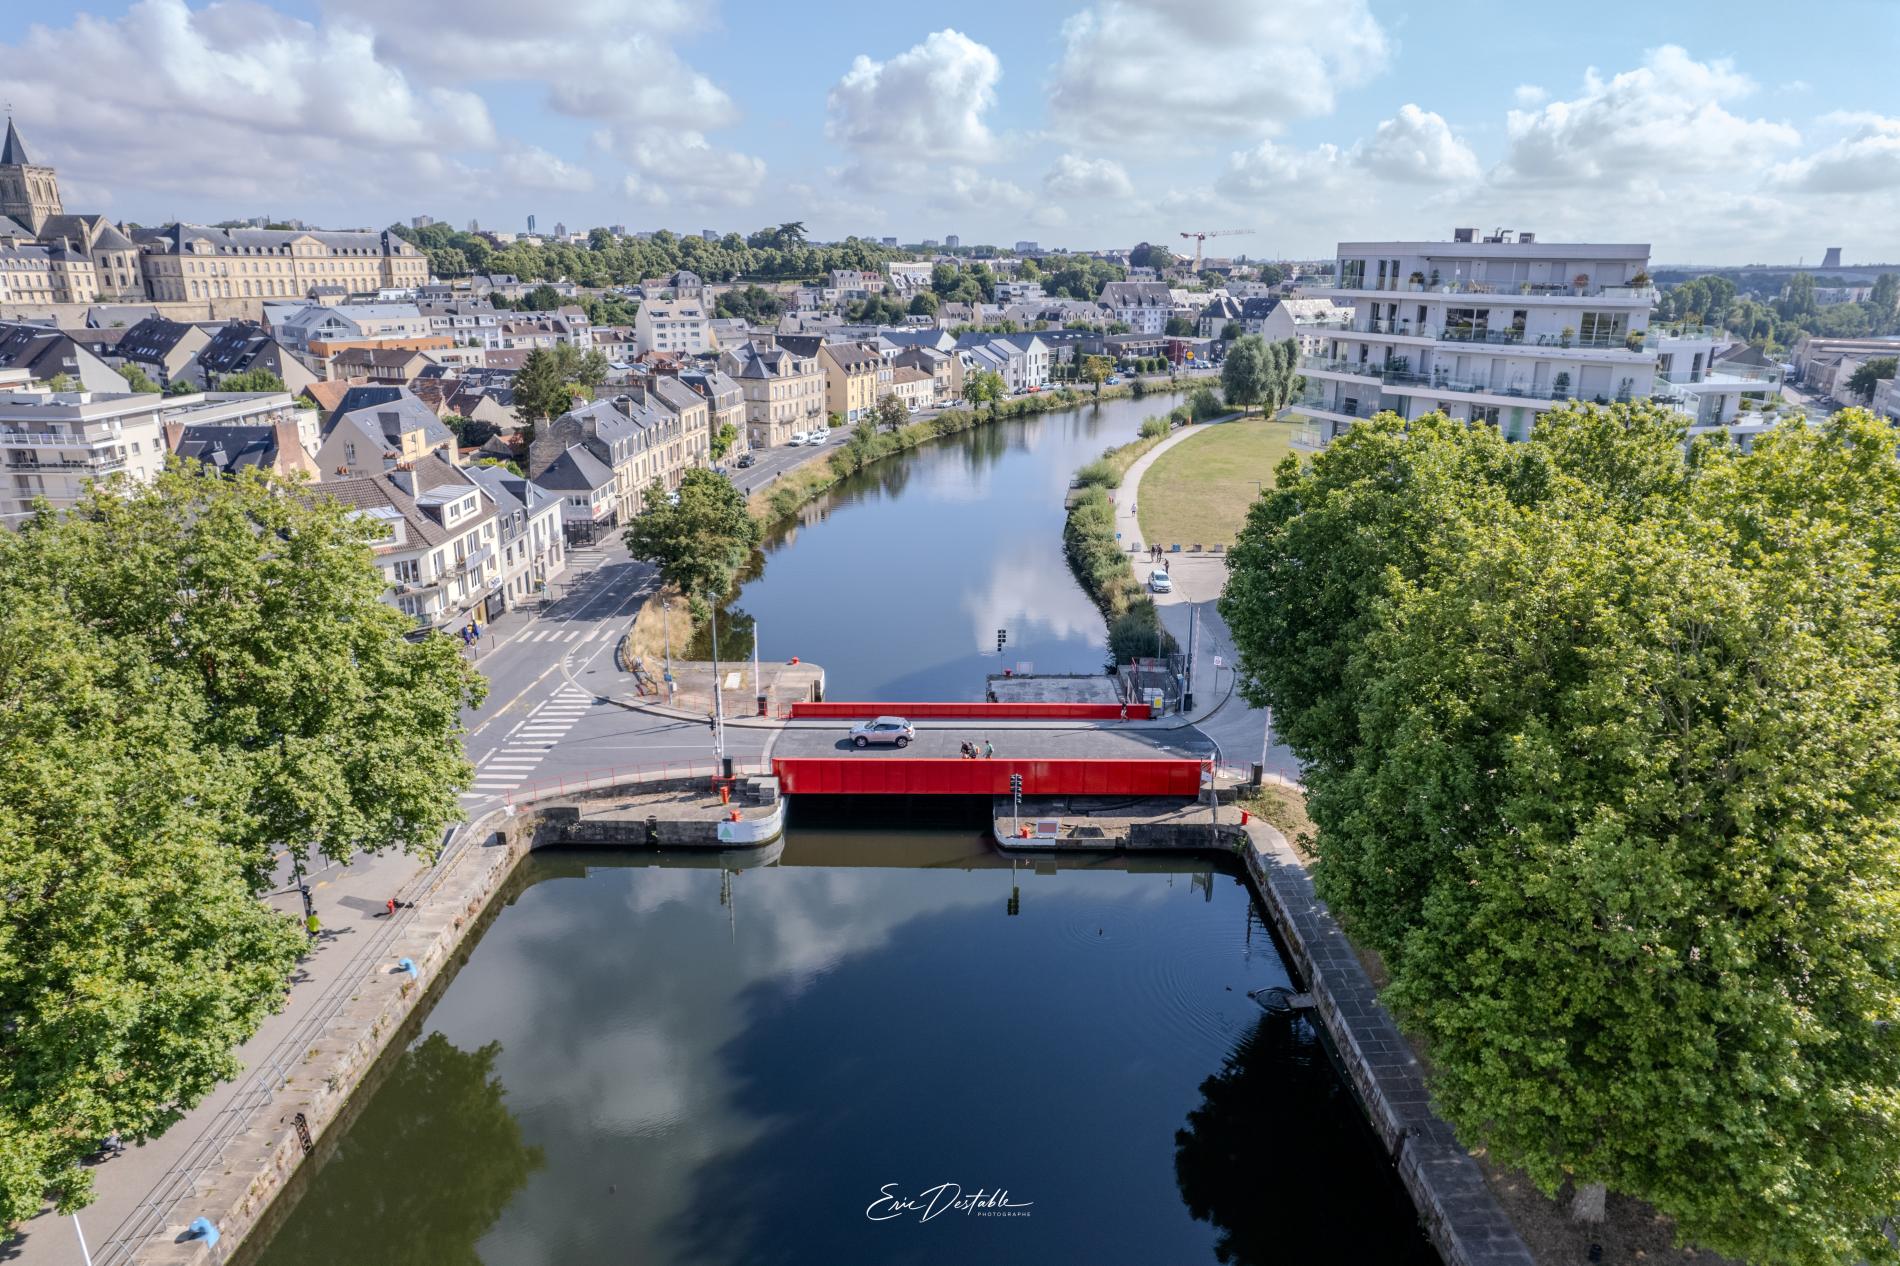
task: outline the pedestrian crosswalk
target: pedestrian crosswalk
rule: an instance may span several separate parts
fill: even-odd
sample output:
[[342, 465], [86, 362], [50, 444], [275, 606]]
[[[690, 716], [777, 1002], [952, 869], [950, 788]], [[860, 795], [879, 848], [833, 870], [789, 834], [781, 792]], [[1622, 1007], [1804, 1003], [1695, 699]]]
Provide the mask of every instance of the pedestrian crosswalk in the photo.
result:
[[592, 642], [606, 631], [606, 626], [602, 625], [591, 629], [566, 630], [559, 628], [532, 630], [522, 633], [517, 640], [524, 643], [535, 642], [583, 643]]
[[537, 706], [514, 728], [496, 751], [481, 762], [470, 790], [462, 794], [463, 800], [473, 802], [497, 797], [519, 786], [550, 751], [596, 702], [593, 696], [574, 686], [568, 684], [548, 700]]

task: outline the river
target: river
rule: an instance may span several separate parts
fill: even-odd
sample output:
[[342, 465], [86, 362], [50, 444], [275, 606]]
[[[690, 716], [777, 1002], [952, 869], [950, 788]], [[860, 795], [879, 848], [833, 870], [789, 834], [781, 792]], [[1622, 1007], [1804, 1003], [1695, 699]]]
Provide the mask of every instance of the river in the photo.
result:
[[[738, 659], [751, 655], [750, 624], [757, 621], [761, 655], [776, 659], [800, 658], [823, 665], [830, 698], [893, 701], [982, 699], [987, 675], [1023, 664], [1043, 673], [1099, 672], [1107, 659], [1104, 619], [1068, 570], [1061, 543], [1065, 492], [1073, 472], [1108, 448], [1136, 438], [1143, 418], [1167, 412], [1181, 397], [1170, 394], [1119, 400], [978, 427], [879, 463], [840, 483], [767, 540], [721, 625], [721, 653]], [[710, 641], [703, 634], [691, 653], [709, 657]], [[1009, 637], [1002, 656], [995, 649], [999, 628]]]
[[[534, 855], [518, 874], [505, 907], [376, 1084], [260, 1259], [261, 1266], [360, 1262], [529, 1264], [1152, 1263], [1434, 1262], [1403, 1191], [1308, 1019], [1263, 1013], [1248, 991], [1288, 983], [1282, 961], [1239, 880], [1192, 861], [1081, 859], [1013, 872], [973, 831], [793, 830], [778, 864], [729, 875], [712, 860], [574, 852]], [[928, 1214], [944, 1183], [1005, 1196], [1009, 1207]]]

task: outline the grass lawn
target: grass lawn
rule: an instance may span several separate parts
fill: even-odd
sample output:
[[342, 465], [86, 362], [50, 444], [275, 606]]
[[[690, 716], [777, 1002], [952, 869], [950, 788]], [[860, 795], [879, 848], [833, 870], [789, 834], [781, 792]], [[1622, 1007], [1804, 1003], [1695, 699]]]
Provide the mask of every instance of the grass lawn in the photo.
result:
[[1165, 544], [1231, 545], [1261, 484], [1273, 487], [1275, 466], [1291, 451], [1292, 423], [1252, 419], [1205, 427], [1158, 457], [1142, 479], [1138, 495], [1138, 516], [1144, 541]]

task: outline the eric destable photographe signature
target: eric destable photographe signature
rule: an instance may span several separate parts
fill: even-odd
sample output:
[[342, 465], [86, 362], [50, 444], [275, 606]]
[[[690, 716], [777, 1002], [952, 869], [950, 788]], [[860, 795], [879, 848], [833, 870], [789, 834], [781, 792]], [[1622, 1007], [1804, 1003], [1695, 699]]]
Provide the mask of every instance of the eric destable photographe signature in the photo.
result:
[[866, 1218], [873, 1221], [886, 1221], [913, 1214], [921, 1224], [947, 1212], [959, 1212], [967, 1216], [1000, 1217], [1028, 1217], [1032, 1202], [1012, 1202], [1006, 1189], [989, 1190], [981, 1188], [967, 1195], [958, 1183], [943, 1183], [910, 1196], [894, 1191], [898, 1184], [890, 1183], [880, 1187], [880, 1196], [866, 1208]]

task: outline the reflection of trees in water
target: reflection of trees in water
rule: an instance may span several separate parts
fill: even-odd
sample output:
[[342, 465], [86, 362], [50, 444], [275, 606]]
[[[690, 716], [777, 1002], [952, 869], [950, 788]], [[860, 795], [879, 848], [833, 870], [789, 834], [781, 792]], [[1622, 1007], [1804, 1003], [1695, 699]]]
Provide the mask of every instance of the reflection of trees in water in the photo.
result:
[[1416, 1227], [1416, 1213], [1343, 1079], [1335, 1073], [1311, 1023], [1302, 1017], [1267, 1015], [1200, 1088], [1204, 1102], [1188, 1114], [1187, 1127], [1176, 1132], [1176, 1175], [1182, 1198], [1193, 1216], [1217, 1228], [1216, 1259], [1234, 1266], [1263, 1266], [1302, 1261], [1363, 1261], [1423, 1266], [1439, 1261]]
[[472, 1052], [460, 1050], [437, 1032], [400, 1056], [397, 1065], [310, 1184], [297, 1207], [258, 1260], [261, 1266], [298, 1266], [303, 1263], [374, 1262], [382, 1266], [477, 1266], [475, 1246], [543, 1159], [540, 1149], [523, 1144], [520, 1126], [503, 1101], [505, 1089], [492, 1071], [501, 1046], [493, 1042]]
[[[716, 613], [719, 658], [722, 664], [730, 663], [736, 667], [749, 661], [753, 653], [755, 618], [741, 609], [721, 607]], [[685, 660], [710, 661], [714, 649], [711, 625], [699, 628], [684, 650], [676, 644], [676, 654]]]

